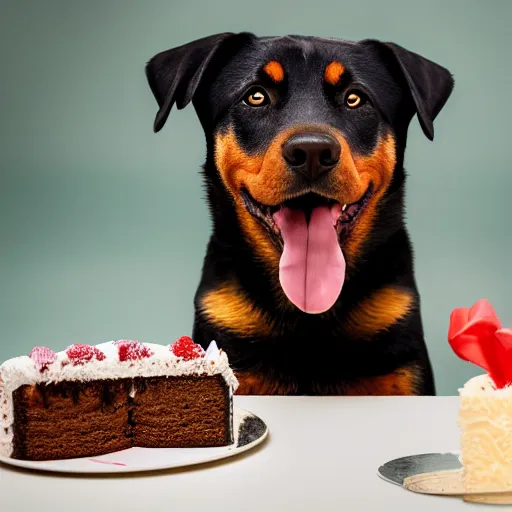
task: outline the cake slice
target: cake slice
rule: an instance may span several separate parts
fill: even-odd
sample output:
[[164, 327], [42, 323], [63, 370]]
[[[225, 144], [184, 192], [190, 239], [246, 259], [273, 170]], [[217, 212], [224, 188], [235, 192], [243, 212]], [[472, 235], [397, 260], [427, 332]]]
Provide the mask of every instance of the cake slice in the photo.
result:
[[450, 319], [449, 342], [455, 353], [461, 358], [482, 367], [487, 372], [469, 380], [459, 391], [460, 397], [460, 405], [458, 422], [461, 434], [460, 443], [460, 458], [463, 468], [464, 491], [469, 495], [493, 493], [507, 493], [512, 492], [512, 330], [503, 328], [489, 301], [480, 300], [471, 308], [461, 308], [453, 311]]
[[512, 388], [497, 389], [495, 384], [488, 374], [483, 374], [469, 380], [460, 391], [460, 406], [458, 423], [461, 431], [461, 461], [463, 468], [464, 488], [467, 493], [512, 492]]
[[226, 446], [233, 442], [233, 422], [232, 397], [238, 383], [229, 365], [227, 355], [212, 342], [206, 352], [186, 336], [169, 346], [122, 340], [95, 345], [72, 345], [64, 351], [56, 353], [44, 347], [37, 347], [28, 355], [9, 360], [0, 366], [0, 455], [24, 460], [48, 460], [96, 456], [136, 446], [153, 448]]

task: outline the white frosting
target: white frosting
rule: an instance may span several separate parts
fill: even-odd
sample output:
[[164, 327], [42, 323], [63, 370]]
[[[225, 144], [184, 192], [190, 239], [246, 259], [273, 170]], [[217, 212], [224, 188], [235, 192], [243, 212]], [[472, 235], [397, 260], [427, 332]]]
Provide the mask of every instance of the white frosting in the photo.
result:
[[501, 397], [503, 398], [512, 396], [512, 386], [510, 385], [500, 389], [497, 388], [494, 382], [488, 373], [479, 375], [467, 381], [463, 388], [459, 389], [460, 397], [483, 396], [488, 396]]
[[230, 367], [227, 354], [219, 349], [213, 340], [207, 349], [204, 357], [189, 360], [185, 360], [174, 355], [168, 346], [147, 343], [143, 343], [152, 353], [150, 357], [134, 360], [120, 361], [116, 344], [112, 341], [95, 346], [107, 356], [101, 361], [94, 359], [81, 364], [74, 364], [64, 351], [56, 353], [57, 359], [42, 373], [29, 356], [23, 356], [11, 359], [0, 365], [0, 455], [9, 457], [12, 451], [13, 429], [13, 392], [21, 386], [66, 381], [84, 381], [141, 377], [200, 375], [221, 375], [230, 389], [230, 394], [238, 388], [238, 382]]
[[492, 379], [488, 374], [483, 374], [469, 380], [460, 391], [460, 404], [458, 422], [460, 429], [460, 459], [463, 469], [464, 489], [466, 493], [506, 492], [512, 490], [512, 399], [512, 385], [498, 390]]

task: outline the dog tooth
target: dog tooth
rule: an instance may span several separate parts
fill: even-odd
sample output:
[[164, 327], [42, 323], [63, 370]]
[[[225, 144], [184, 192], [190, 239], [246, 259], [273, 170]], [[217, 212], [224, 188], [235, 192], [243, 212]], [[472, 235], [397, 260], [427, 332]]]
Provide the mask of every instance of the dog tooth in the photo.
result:
[[342, 208], [342, 212], [344, 212], [346, 210], [347, 206], [347, 204], [344, 204]]

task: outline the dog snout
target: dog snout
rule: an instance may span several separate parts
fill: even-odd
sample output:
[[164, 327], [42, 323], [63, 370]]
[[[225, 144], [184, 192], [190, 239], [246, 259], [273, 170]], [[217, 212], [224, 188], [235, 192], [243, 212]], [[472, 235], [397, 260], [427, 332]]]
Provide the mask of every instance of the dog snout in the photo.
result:
[[283, 145], [282, 150], [283, 156], [290, 168], [294, 171], [302, 173], [308, 180], [313, 181], [323, 174], [334, 168], [339, 161], [341, 154], [341, 145], [334, 137], [326, 133], [311, 133], [302, 133], [291, 136]]

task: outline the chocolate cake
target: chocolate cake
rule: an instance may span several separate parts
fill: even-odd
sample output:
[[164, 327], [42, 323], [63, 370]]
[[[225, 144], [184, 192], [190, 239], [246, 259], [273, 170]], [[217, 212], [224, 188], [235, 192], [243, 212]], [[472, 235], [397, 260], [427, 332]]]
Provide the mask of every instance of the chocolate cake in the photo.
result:
[[28, 355], [9, 360], [0, 366], [0, 455], [25, 460], [49, 460], [96, 456], [133, 447], [163, 448], [224, 446], [233, 443], [232, 395], [238, 384], [225, 354], [212, 342], [206, 352], [186, 336], [169, 346], [126, 340], [104, 343], [96, 346], [72, 345], [64, 351], [56, 353], [44, 347], [37, 347]]

